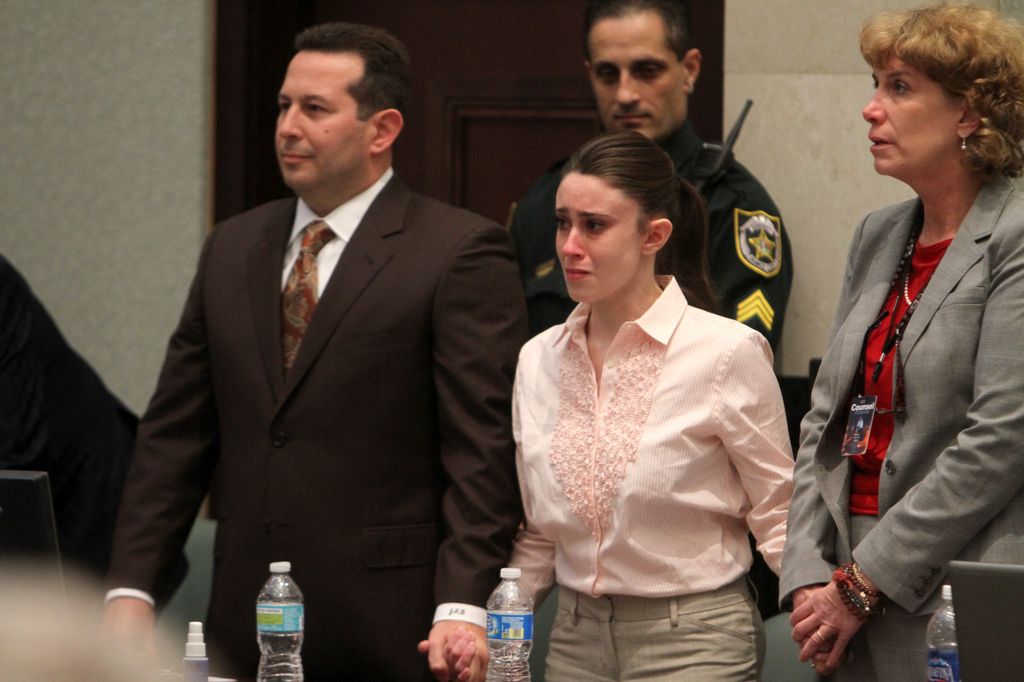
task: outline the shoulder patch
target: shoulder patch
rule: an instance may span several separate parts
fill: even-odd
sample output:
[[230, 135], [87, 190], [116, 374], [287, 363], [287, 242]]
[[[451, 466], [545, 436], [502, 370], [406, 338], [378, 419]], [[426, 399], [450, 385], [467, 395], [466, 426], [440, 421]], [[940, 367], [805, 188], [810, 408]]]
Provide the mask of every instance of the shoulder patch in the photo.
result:
[[760, 288], [752, 294], [738, 303], [736, 313], [736, 320], [742, 323], [747, 323], [752, 320], [760, 320], [765, 329], [770, 332], [772, 329], [775, 312]]
[[534, 278], [541, 279], [549, 275], [555, 268], [555, 259], [548, 259], [535, 267], [534, 274]]
[[741, 263], [750, 269], [767, 278], [773, 277], [779, 273], [782, 261], [781, 224], [780, 218], [761, 211], [747, 211], [737, 208], [734, 211], [734, 229], [737, 254]]

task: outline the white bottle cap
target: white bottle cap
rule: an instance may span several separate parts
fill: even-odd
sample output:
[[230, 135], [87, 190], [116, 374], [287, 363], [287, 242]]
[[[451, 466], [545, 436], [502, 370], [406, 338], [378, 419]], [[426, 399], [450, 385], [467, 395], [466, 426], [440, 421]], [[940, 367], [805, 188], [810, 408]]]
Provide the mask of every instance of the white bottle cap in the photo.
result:
[[203, 627], [202, 622], [192, 621], [189, 625], [187, 640], [185, 648], [185, 656], [189, 657], [206, 658], [206, 649], [203, 637]]
[[521, 576], [521, 569], [519, 568], [506, 567], [501, 569], [500, 574], [501, 579], [519, 579]]
[[952, 602], [952, 587], [948, 584], [944, 584], [942, 587], [942, 596], [943, 600]]
[[270, 573], [290, 573], [291, 565], [289, 561], [279, 561], [275, 562], [270, 562]]

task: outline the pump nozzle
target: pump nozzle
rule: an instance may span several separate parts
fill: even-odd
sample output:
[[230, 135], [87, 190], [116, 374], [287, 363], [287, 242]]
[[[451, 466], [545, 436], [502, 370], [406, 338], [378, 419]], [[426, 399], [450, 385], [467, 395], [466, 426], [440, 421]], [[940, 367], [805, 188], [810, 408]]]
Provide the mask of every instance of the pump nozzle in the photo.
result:
[[185, 648], [185, 657], [202, 658], [206, 657], [206, 648], [203, 635], [203, 626], [202, 622], [196, 621], [191, 621], [189, 625], [187, 640]]

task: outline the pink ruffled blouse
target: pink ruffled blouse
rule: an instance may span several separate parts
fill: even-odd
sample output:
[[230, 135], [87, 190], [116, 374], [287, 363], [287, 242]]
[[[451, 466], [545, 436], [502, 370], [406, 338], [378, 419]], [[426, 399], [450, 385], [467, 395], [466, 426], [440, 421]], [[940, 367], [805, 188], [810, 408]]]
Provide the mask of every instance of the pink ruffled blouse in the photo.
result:
[[749, 527], [769, 565], [779, 572], [792, 486], [793, 463], [780, 391], [773, 370], [770, 346], [759, 333], [735, 321], [690, 307], [674, 279], [664, 278], [662, 295], [639, 319], [622, 325], [609, 349], [598, 387], [588, 353], [585, 327], [590, 307], [580, 304], [565, 323], [534, 337], [521, 351], [514, 390], [513, 424], [526, 523], [518, 538], [510, 565], [523, 568], [525, 585], [536, 593], [547, 589], [554, 581], [583, 593], [662, 597], [708, 591], [732, 582], [748, 570], [752, 559], [746, 535]]

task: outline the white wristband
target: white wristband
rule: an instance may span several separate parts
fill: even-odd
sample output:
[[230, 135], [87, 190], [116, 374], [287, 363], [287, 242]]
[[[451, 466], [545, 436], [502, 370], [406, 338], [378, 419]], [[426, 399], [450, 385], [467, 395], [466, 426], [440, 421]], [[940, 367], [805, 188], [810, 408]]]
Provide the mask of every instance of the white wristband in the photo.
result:
[[105, 596], [104, 603], [108, 603], [113, 600], [119, 598], [132, 598], [144, 601], [152, 607], [155, 607], [155, 602], [151, 595], [144, 591], [132, 588], [116, 588], [108, 591]]
[[443, 603], [436, 608], [433, 623], [445, 620], [461, 621], [477, 625], [482, 628], [486, 628], [486, 620], [487, 614], [485, 609], [472, 605], [460, 603]]

